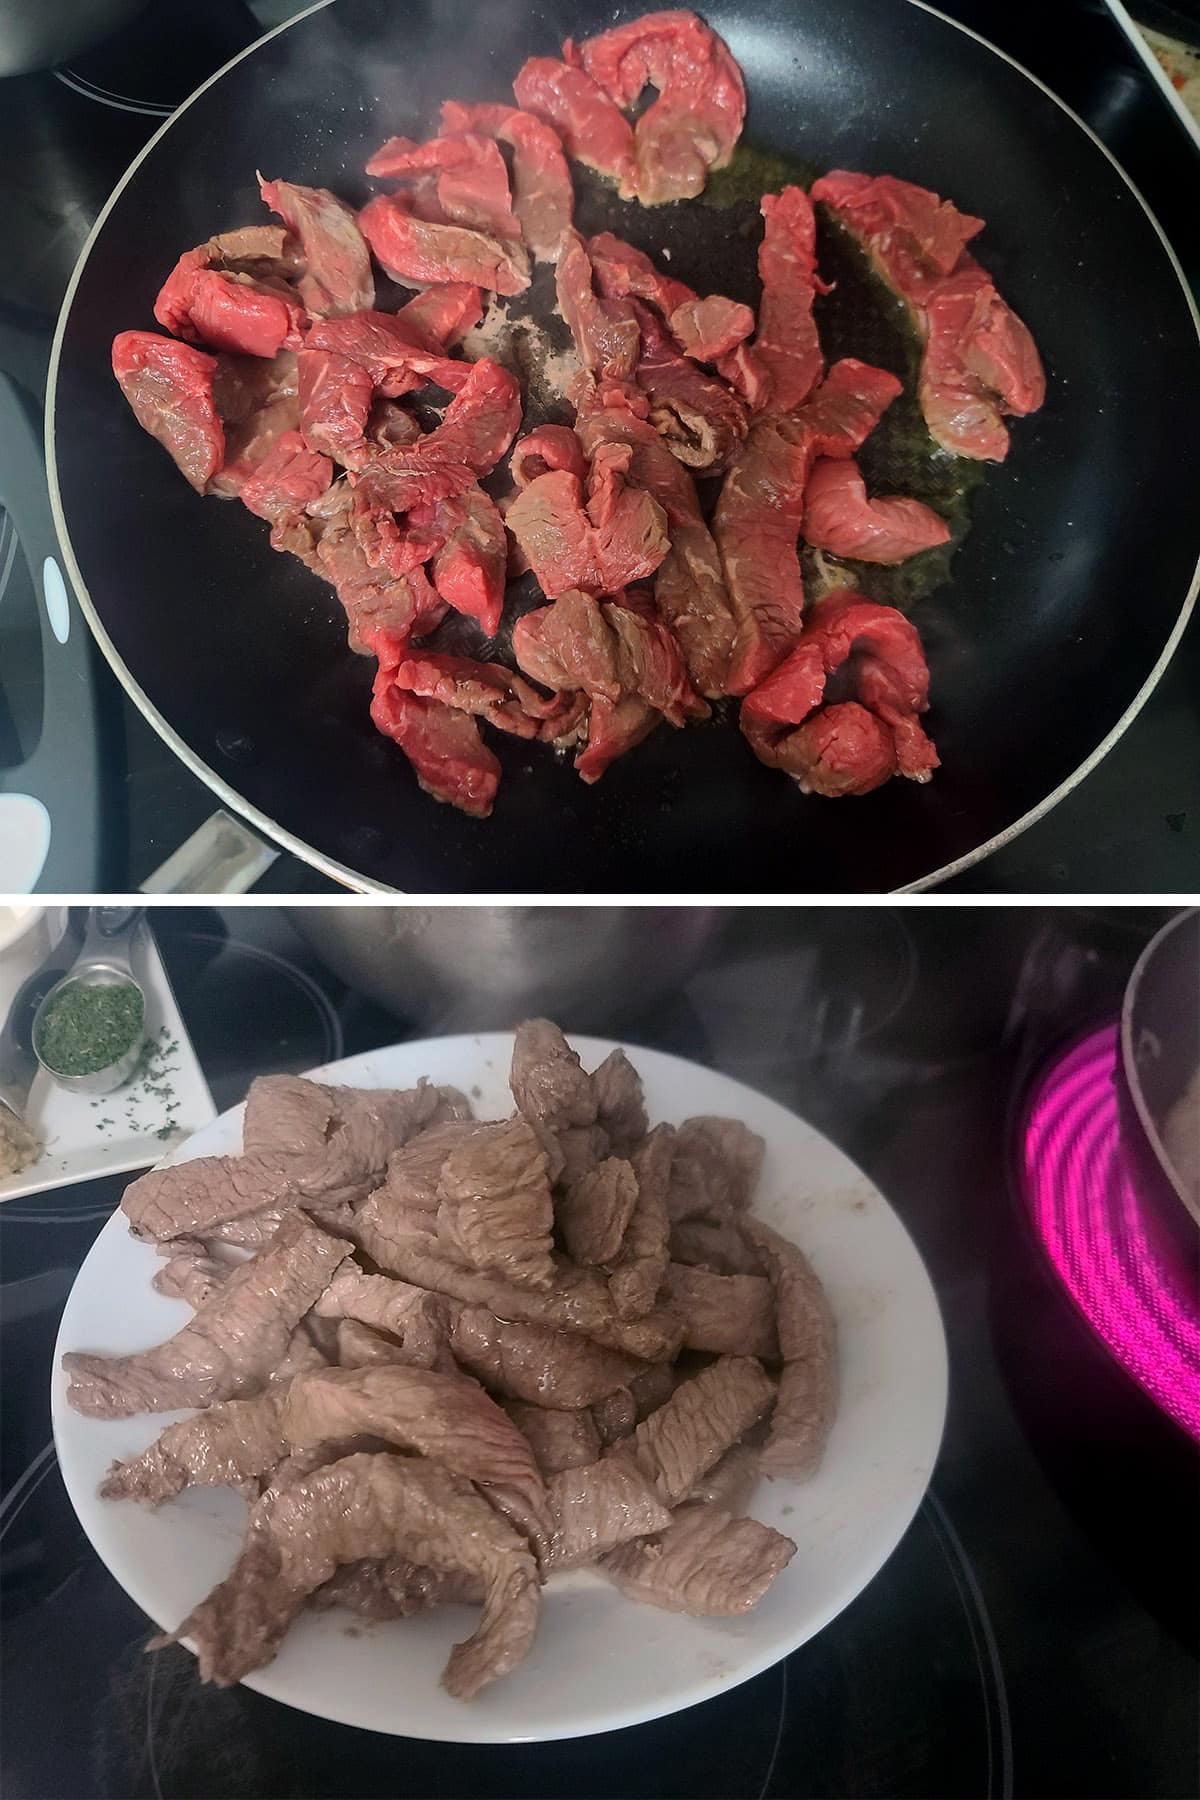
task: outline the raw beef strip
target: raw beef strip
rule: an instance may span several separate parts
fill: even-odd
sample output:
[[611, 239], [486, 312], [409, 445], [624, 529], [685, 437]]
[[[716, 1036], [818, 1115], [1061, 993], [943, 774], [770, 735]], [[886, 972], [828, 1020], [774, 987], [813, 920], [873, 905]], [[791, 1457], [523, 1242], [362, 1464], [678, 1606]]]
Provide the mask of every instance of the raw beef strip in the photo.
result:
[[634, 376], [650, 402], [650, 422], [663, 437], [674, 457], [703, 474], [715, 474], [727, 468], [746, 436], [747, 422], [744, 404], [725, 382], [701, 369], [675, 347], [654, 313], [640, 301], [629, 301], [639, 325], [642, 345]]
[[751, 1203], [761, 1175], [765, 1149], [764, 1139], [739, 1120], [703, 1116], [686, 1120], [676, 1133], [667, 1202], [668, 1213], [673, 1222], [699, 1215], [719, 1215], [724, 1208], [745, 1212]]
[[284, 1491], [268, 1490], [252, 1512], [243, 1551], [230, 1575], [182, 1622], [174, 1636], [195, 1639], [202, 1679], [229, 1686], [272, 1659], [304, 1601], [343, 1564], [401, 1555], [419, 1566], [447, 1572], [465, 1571], [484, 1580], [488, 1594], [477, 1632], [454, 1649], [441, 1680], [450, 1693], [465, 1700], [524, 1659], [536, 1629], [539, 1600], [536, 1566], [522, 1539], [466, 1481], [424, 1458], [358, 1454], [320, 1468]]
[[575, 771], [585, 783], [591, 784], [599, 780], [613, 762], [640, 744], [662, 721], [663, 715], [637, 695], [624, 695], [616, 702], [597, 696], [592, 699], [589, 714], [587, 743], [575, 760]]
[[300, 413], [299, 428], [307, 446], [348, 467], [361, 468], [372, 452], [365, 438], [374, 392], [371, 373], [351, 358], [318, 349], [305, 349], [298, 353]]
[[450, 1330], [450, 1304], [442, 1297], [380, 1275], [367, 1273], [353, 1264], [342, 1265], [313, 1309], [318, 1318], [336, 1320], [350, 1319], [385, 1332], [399, 1341], [402, 1361], [416, 1367], [435, 1367], [443, 1361]]
[[473, 1267], [534, 1288], [549, 1288], [556, 1274], [551, 1255], [554, 1219], [546, 1154], [532, 1128], [519, 1114], [511, 1120], [484, 1128], [448, 1156], [439, 1176], [438, 1236]]
[[683, 1507], [659, 1537], [623, 1545], [604, 1558], [604, 1568], [624, 1594], [638, 1601], [694, 1616], [737, 1616], [751, 1611], [795, 1553], [796, 1545], [791, 1539], [751, 1518], [733, 1518], [729, 1513], [708, 1505]]
[[633, 129], [615, 104], [582, 69], [554, 58], [537, 57], [528, 59], [514, 79], [513, 90], [520, 107], [553, 127], [570, 157], [609, 179], [617, 181], [625, 198], [631, 193], [636, 167]]
[[835, 170], [814, 184], [811, 198], [824, 202], [862, 246], [887, 286], [905, 302], [924, 347], [917, 395], [933, 439], [961, 456], [1002, 461], [1009, 445], [1002, 414], [1024, 415], [1037, 410], [1045, 399], [1045, 375], [1029, 330], [997, 293], [992, 280], [964, 247], [983, 227], [983, 221], [964, 214], [929, 190], [900, 180]]
[[679, 1384], [670, 1400], [638, 1425], [630, 1448], [618, 1450], [617, 1455], [631, 1455], [666, 1506], [674, 1506], [686, 1496], [698, 1478], [718, 1461], [769, 1410], [775, 1395], [774, 1385], [756, 1360], [745, 1357], [722, 1357], [691, 1380]]
[[308, 317], [296, 296], [283, 282], [265, 281], [208, 267], [184, 268], [181, 262], [155, 301], [154, 314], [159, 323], [190, 341], [218, 350], [272, 358], [282, 349], [299, 349]]
[[512, 149], [512, 203], [524, 241], [538, 261], [554, 261], [564, 232], [572, 224], [573, 192], [570, 175], [560, 138], [552, 127], [529, 112], [494, 104], [469, 105], [449, 100], [441, 108], [441, 126], [444, 133], [477, 132], [496, 137]]
[[638, 1183], [638, 1197], [624, 1237], [621, 1252], [609, 1275], [609, 1290], [618, 1316], [623, 1320], [636, 1320], [654, 1308], [667, 1271], [669, 1226], [665, 1203], [674, 1130], [664, 1123], [655, 1128], [630, 1155]]
[[529, 482], [508, 508], [505, 521], [548, 598], [553, 599], [572, 588], [595, 595], [608, 594], [653, 574], [670, 549], [665, 513], [648, 492], [625, 484], [631, 453], [627, 445], [605, 444], [593, 456], [586, 494], [578, 476], [566, 470], [551, 471]]
[[218, 359], [155, 333], [128, 330], [115, 337], [112, 348], [112, 370], [140, 425], [163, 445], [193, 488], [202, 494], [221, 468], [225, 452], [224, 431], [215, 407], [213, 388]]
[[284, 433], [300, 426], [299, 353], [284, 350], [272, 359], [222, 354], [217, 359], [218, 366], [213, 379], [213, 400], [225, 429], [225, 454], [222, 468], [210, 482], [208, 491], [226, 497], [238, 497], [243, 482], [252, 474]]
[[618, 1158], [607, 1158], [571, 1185], [556, 1207], [556, 1219], [566, 1251], [576, 1262], [596, 1265], [611, 1262], [619, 1253], [638, 1195], [637, 1178], [630, 1163]]
[[258, 516], [273, 522], [283, 517], [303, 512], [328, 489], [333, 479], [333, 464], [330, 458], [308, 448], [299, 430], [284, 432], [241, 485], [239, 496], [245, 506]]
[[502, 771], [498, 760], [481, 739], [476, 721], [468, 714], [396, 688], [390, 671], [381, 669], [375, 684], [370, 716], [377, 729], [397, 743], [411, 763], [419, 785], [428, 795], [476, 818], [490, 817]]
[[508, 449], [521, 422], [521, 390], [515, 377], [486, 357], [469, 366], [469, 378], [446, 409], [442, 424], [412, 445], [399, 445], [381, 454], [358, 479], [356, 492], [365, 500], [401, 513], [423, 502], [465, 492], [476, 479], [488, 474]]
[[763, 1276], [743, 1274], [725, 1276], [700, 1268], [671, 1263], [667, 1272], [667, 1293], [684, 1318], [685, 1348], [697, 1351], [776, 1359], [779, 1353], [774, 1300], [770, 1283]]
[[652, 1362], [674, 1355], [682, 1340], [682, 1323], [672, 1307], [660, 1304], [636, 1317], [623, 1317], [617, 1310], [601, 1273], [557, 1258], [555, 1284], [550, 1291], [528, 1288], [467, 1268], [447, 1255], [436, 1236], [414, 1234], [390, 1252], [391, 1266], [401, 1278], [474, 1306], [483, 1306], [506, 1320], [540, 1325], [555, 1331], [577, 1332], [603, 1346]]
[[510, 1400], [505, 1403], [505, 1411], [529, 1442], [538, 1466], [546, 1478], [566, 1469], [582, 1467], [599, 1459], [601, 1446], [591, 1414], [588, 1410], [566, 1411]]
[[769, 1475], [801, 1480], [809, 1478], [819, 1465], [837, 1408], [838, 1388], [836, 1324], [825, 1292], [809, 1261], [796, 1246], [759, 1221], [750, 1218], [746, 1229], [767, 1260], [775, 1290], [780, 1346], [784, 1361], [768, 1442], [761, 1456], [761, 1468]]
[[[357, 654], [376, 655], [382, 664], [395, 664], [405, 652], [409, 638], [433, 630], [447, 609], [420, 569], [401, 579], [371, 567], [355, 534], [347, 503], [321, 528], [315, 547], [315, 570], [333, 585], [347, 615], [349, 648]], [[323, 507], [333, 493], [333, 489], [319, 504]], [[273, 542], [282, 527], [276, 526]], [[292, 547], [285, 542], [276, 547]]]
[[396, 315], [367, 310], [338, 320], [318, 321], [307, 336], [306, 349], [321, 350], [354, 361], [369, 373], [374, 388], [384, 395], [394, 398], [439, 375], [442, 384], [458, 390], [469, 376], [470, 364], [455, 361], [449, 369], [440, 344], [408, 316], [408, 307]]
[[570, 329], [583, 367], [610, 382], [629, 382], [638, 363], [641, 347], [641, 332], [630, 301], [598, 298], [594, 291], [592, 265], [580, 233], [573, 229], [564, 233], [556, 266], [556, 293], [558, 310]]
[[260, 193], [265, 204], [282, 218], [301, 243], [306, 269], [297, 286], [307, 311], [314, 317], [332, 317], [375, 307], [375, 288], [368, 249], [351, 208], [328, 190], [280, 181], [267, 182], [260, 177]]
[[513, 648], [519, 664], [532, 678], [562, 690], [581, 688], [593, 697], [614, 702], [631, 693], [677, 727], [690, 718], [707, 717], [708, 707], [692, 691], [679, 650], [668, 630], [658, 622], [617, 604], [600, 606], [579, 591], [571, 588], [550, 607], [524, 614], [513, 631]]
[[547, 700], [507, 666], [425, 651], [404, 658], [393, 674], [397, 687], [475, 715], [502, 730], [526, 739], [539, 738], [553, 742], [577, 724], [586, 703], [567, 695]]
[[598, 1120], [607, 1133], [614, 1153], [619, 1156], [626, 1155], [646, 1136], [649, 1129], [641, 1078], [624, 1051], [619, 1048], [611, 1052], [593, 1073], [592, 1079], [598, 1102]]
[[552, 1527], [545, 1486], [528, 1443], [504, 1412], [471, 1377], [400, 1366], [329, 1370], [298, 1378], [288, 1391], [281, 1420], [287, 1441], [299, 1449], [315, 1449], [360, 1435], [378, 1439], [431, 1459], [472, 1481], [544, 1553]]
[[318, 1297], [353, 1246], [304, 1221], [256, 1258], [246, 1278], [224, 1284], [181, 1331], [164, 1343], [140, 1354], [113, 1356], [76, 1352], [66, 1354], [62, 1366], [72, 1378], [67, 1400], [76, 1410], [101, 1418], [125, 1417], [141, 1411], [162, 1411], [245, 1396], [261, 1388], [286, 1349], [292, 1330]]
[[[937, 752], [921, 727], [918, 715], [928, 709], [928, 672], [916, 627], [894, 608], [876, 605], [857, 593], [840, 590], [815, 607], [795, 649], [744, 702], [741, 717], [742, 731], [760, 759], [795, 776], [804, 790], [832, 794], [868, 792], [895, 772], [924, 783], [938, 764]], [[859, 700], [832, 705], [814, 720], [809, 717], [820, 707], [828, 677], [850, 662]], [[874, 715], [878, 729], [858, 730], [857, 714]], [[812, 730], [824, 721], [824, 733], [814, 739]], [[846, 707], [855, 708], [847, 726]]]
[[1045, 374], [1030, 331], [998, 295], [992, 279], [966, 254], [955, 272], [937, 285], [924, 305], [927, 336], [918, 385], [918, 399], [933, 441], [962, 457], [1000, 461], [1006, 456], [1009, 439], [1001, 415], [1025, 416], [1039, 409], [1045, 400]]
[[403, 1558], [388, 1557], [343, 1564], [310, 1598], [309, 1605], [319, 1610], [338, 1606], [366, 1619], [380, 1621], [408, 1617], [447, 1604], [469, 1604], [482, 1602], [486, 1588], [477, 1577], [460, 1571], [437, 1571], [419, 1567]]
[[491, 1388], [515, 1400], [557, 1411], [580, 1411], [629, 1383], [645, 1366], [636, 1359], [571, 1332], [532, 1323], [500, 1318], [482, 1306], [462, 1306], [452, 1326], [450, 1345], [455, 1359]]
[[389, 276], [402, 284], [455, 282], [467, 283], [506, 295], [518, 294], [530, 285], [528, 257], [520, 245], [500, 241], [481, 232], [460, 226], [431, 223], [414, 217], [398, 195], [379, 195], [367, 203], [358, 216], [358, 223], [375, 256]]
[[493, 501], [477, 484], [473, 484], [452, 500], [438, 502], [436, 509], [442, 523], [449, 526], [442, 546], [435, 552], [431, 565], [432, 581], [438, 593], [457, 612], [477, 619], [485, 635], [492, 638], [499, 629], [505, 597], [507, 556], [507, 541], [503, 519]]
[[507, 169], [500, 151], [490, 137], [466, 132], [437, 138], [418, 145], [405, 138], [392, 138], [366, 163], [368, 175], [404, 181], [436, 170], [438, 203], [447, 221], [485, 233], [504, 242], [520, 242], [521, 228], [512, 208]]
[[810, 200], [801, 188], [789, 185], [778, 194], [764, 196], [760, 205], [765, 223], [757, 260], [761, 289], [757, 332], [753, 343], [729, 366], [718, 365], [722, 373], [739, 385], [748, 362], [754, 365], [755, 412], [766, 410], [775, 415], [790, 413], [810, 397], [825, 367], [812, 310], [815, 293], [828, 291], [816, 273], [815, 220]]
[[540, 476], [553, 471], [566, 471], [573, 474], [582, 482], [586, 477], [588, 465], [580, 439], [571, 427], [550, 424], [545, 425], [517, 440], [510, 454], [510, 472], [517, 489], [523, 489]]
[[646, 301], [661, 314], [678, 348], [697, 361], [713, 362], [732, 350], [754, 331], [755, 320], [752, 308], [717, 295], [701, 299], [690, 287], [661, 273], [646, 254], [608, 232], [591, 237], [586, 244], [597, 285], [603, 297], [617, 299], [636, 297]]
[[840, 557], [880, 564], [897, 564], [916, 554], [949, 541], [951, 531], [942, 516], [912, 497], [880, 497], [869, 501], [864, 481], [854, 460], [821, 458], [814, 463], [806, 485], [802, 531], [806, 543]]
[[752, 429], [742, 456], [726, 478], [713, 519], [713, 534], [720, 551], [729, 597], [738, 626], [726, 684], [729, 693], [744, 694], [760, 683], [796, 643], [803, 625], [804, 595], [797, 545], [809, 472], [817, 455], [850, 455], [857, 449], [886, 406], [902, 390], [898, 379], [848, 358], [837, 364], [807, 406], [788, 418], [764, 420]]
[[581, 65], [608, 97], [625, 110], [633, 108], [646, 86], [655, 87], [658, 95], [639, 117], [635, 127], [636, 171], [632, 182], [622, 182], [622, 197], [637, 196], [645, 206], [692, 198], [702, 191], [708, 169], [724, 167], [729, 161], [743, 126], [746, 106], [745, 89], [740, 70], [723, 41], [692, 12], [675, 10], [645, 14], [581, 43], [576, 50], [568, 40], [563, 52], [568, 63]]
[[414, 295], [394, 316], [424, 340], [430, 348], [448, 349], [458, 344], [483, 316], [482, 299], [478, 285], [451, 282], [436, 285]]
[[691, 680], [699, 692], [713, 698], [722, 693], [735, 631], [717, 547], [703, 518], [691, 476], [671, 452], [652, 425], [620, 407], [591, 406], [579, 413], [578, 430], [584, 447], [590, 454], [604, 441], [624, 442], [633, 448], [629, 479], [652, 494], [666, 514], [671, 547], [655, 575], [655, 605], [679, 643]]
[[133, 1498], [157, 1505], [193, 1485], [248, 1487], [253, 1498], [258, 1498], [257, 1478], [269, 1474], [289, 1451], [281, 1426], [284, 1395], [276, 1389], [251, 1399], [219, 1402], [198, 1416], [169, 1426], [142, 1455], [114, 1463], [99, 1492], [106, 1499]]
[[570, 1467], [554, 1475], [548, 1484], [549, 1502], [555, 1525], [548, 1567], [556, 1570], [593, 1562], [617, 1546], [668, 1527], [671, 1514], [660, 1501], [644, 1473], [617, 1455], [579, 1467]]

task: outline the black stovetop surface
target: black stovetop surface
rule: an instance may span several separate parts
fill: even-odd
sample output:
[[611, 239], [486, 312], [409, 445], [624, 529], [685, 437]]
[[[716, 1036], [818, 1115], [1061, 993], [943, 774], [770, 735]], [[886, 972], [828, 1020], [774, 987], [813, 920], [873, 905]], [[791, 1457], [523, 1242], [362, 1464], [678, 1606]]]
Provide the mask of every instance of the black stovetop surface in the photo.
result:
[[[8, 253], [0, 270], [0, 367], [18, 381], [34, 407], [40, 400], [55, 316], [78, 250], [108, 190], [162, 118], [200, 79], [254, 37], [260, 27], [242, 0], [209, 0], [200, 10], [154, 0], [137, 24], [137, 57], [102, 50], [61, 71], [16, 78], [0, 84], [0, 192], [4, 197]], [[1200, 634], [1193, 629], [1154, 696], [1119, 745], [1082, 787], [1020, 838], [948, 886], [971, 892], [1186, 892], [1200, 883]], [[942, 9], [996, 43], [1031, 68], [1083, 115], [1124, 164], [1167, 230], [1193, 282], [1200, 282], [1196, 156], [1181, 125], [1100, 0], [1063, 0], [1055, 7], [1012, 6], [1005, 0], [949, 0]], [[99, 697], [100, 867], [81, 867], [72, 887], [80, 891], [134, 889], [216, 808], [217, 800], [175, 757], [130, 703], [97, 653], [94, 674]], [[282, 856], [260, 883], [261, 892], [332, 892], [328, 879], [290, 856]], [[78, 748], [64, 740], [62, 755], [78, 768]]]
[[[57, 1323], [76, 1270], [120, 1194], [122, 1180], [107, 1178], [0, 1206], [3, 1385], [0, 1526], [3, 1788], [7, 1800], [190, 1800], [394, 1796], [596, 1796], [604, 1799], [991, 1796], [1167, 1797], [1197, 1792], [1195, 1454], [1122, 1375], [1062, 1298], [1031, 1238], [1008, 1168], [1012, 1116], [1045, 1054], [1081, 1025], [1114, 1014], [1133, 960], [1161, 919], [1151, 911], [748, 911], [734, 915], [698, 973], [648, 1017], [628, 1008], [610, 1027], [625, 1037], [712, 1064], [793, 1106], [857, 1160], [896, 1206], [930, 1267], [947, 1327], [951, 1372], [947, 1431], [932, 1486], [903, 1542], [877, 1578], [830, 1626], [781, 1665], [719, 1699], [656, 1723], [573, 1743], [518, 1747], [455, 1746], [386, 1738], [308, 1718], [246, 1689], [202, 1689], [187, 1651], [144, 1654], [150, 1626], [91, 1551], [66, 1499], [52, 1451], [47, 1388]], [[350, 992], [321, 967], [275, 909], [187, 910], [157, 911], [154, 928], [219, 1107], [241, 1098], [250, 1077], [420, 1034]]]

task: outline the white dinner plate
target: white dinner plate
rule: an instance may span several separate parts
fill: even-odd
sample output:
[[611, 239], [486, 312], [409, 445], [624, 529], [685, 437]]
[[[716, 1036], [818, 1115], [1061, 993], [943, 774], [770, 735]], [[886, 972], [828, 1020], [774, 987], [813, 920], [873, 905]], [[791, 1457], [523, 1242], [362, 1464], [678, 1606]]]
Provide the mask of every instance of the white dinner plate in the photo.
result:
[[[342, 1612], [307, 1613], [291, 1628], [274, 1663], [246, 1678], [256, 1690], [313, 1714], [379, 1731], [444, 1741], [519, 1742], [571, 1737], [627, 1726], [693, 1705], [759, 1673], [812, 1637], [859, 1594], [899, 1543], [926, 1489], [939, 1448], [947, 1390], [946, 1348], [937, 1302], [923, 1263], [899, 1219], [864, 1174], [826, 1139], [781, 1106], [718, 1072], [657, 1052], [626, 1046], [643, 1078], [651, 1122], [708, 1113], [740, 1117], [767, 1140], [764, 1175], [754, 1210], [802, 1246], [825, 1284], [837, 1319], [841, 1370], [840, 1405], [823, 1464], [811, 1483], [760, 1482], [748, 1510], [796, 1540], [797, 1554], [753, 1613], [736, 1620], [695, 1619], [636, 1604], [589, 1570], [550, 1579], [535, 1645], [523, 1666], [468, 1703], [449, 1698], [438, 1681], [451, 1646], [472, 1628], [465, 1608], [367, 1627]], [[229, 1490], [192, 1490], [155, 1511], [97, 1496], [110, 1461], [141, 1452], [176, 1414], [97, 1422], [68, 1409], [60, 1356], [69, 1349], [127, 1353], [151, 1346], [177, 1330], [191, 1314], [150, 1287], [161, 1259], [129, 1235], [119, 1212], [103, 1228], [78, 1275], [62, 1318], [51, 1385], [54, 1434], [65, 1485], [85, 1531], [110, 1572], [159, 1627], [172, 1629], [231, 1568], [240, 1547], [246, 1505]], [[482, 1118], [512, 1111], [506, 1082], [513, 1036], [496, 1033], [412, 1042], [350, 1058], [314, 1072], [320, 1080], [370, 1086], [409, 1086], [421, 1075], [467, 1090]], [[241, 1107], [220, 1116], [164, 1160], [170, 1162], [240, 1149]], [[614, 1047], [608, 1040], [573, 1038], [586, 1066], [594, 1066]]]

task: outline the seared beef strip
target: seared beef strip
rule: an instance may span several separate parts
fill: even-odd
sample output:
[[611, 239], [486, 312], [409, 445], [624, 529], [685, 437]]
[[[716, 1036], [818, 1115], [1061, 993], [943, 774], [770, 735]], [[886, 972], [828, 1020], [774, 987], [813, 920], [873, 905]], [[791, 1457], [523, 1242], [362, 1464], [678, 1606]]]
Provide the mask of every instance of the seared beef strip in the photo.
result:
[[90, 1416], [110, 1418], [190, 1406], [208, 1406], [214, 1402], [251, 1394], [262, 1387], [285, 1353], [293, 1329], [318, 1298], [352, 1246], [304, 1220], [255, 1258], [242, 1279], [226, 1282], [183, 1329], [166, 1342], [140, 1354], [117, 1356], [72, 1351], [62, 1362], [71, 1379], [68, 1403]]
[[760, 1460], [765, 1474], [807, 1480], [819, 1466], [836, 1410], [838, 1389], [836, 1327], [825, 1290], [807, 1258], [796, 1246], [756, 1219], [746, 1220], [746, 1231], [767, 1260], [775, 1293], [780, 1347], [784, 1361], [768, 1442]]
[[699, 1216], [720, 1216], [722, 1207], [742, 1211], [749, 1206], [761, 1175], [765, 1141], [740, 1121], [708, 1116], [689, 1119], [677, 1130], [666, 1204], [672, 1222]]
[[556, 1410], [580, 1410], [629, 1383], [646, 1366], [635, 1357], [601, 1345], [573, 1331], [556, 1330], [537, 1323], [500, 1318], [483, 1306], [460, 1307], [451, 1329], [450, 1346], [454, 1359], [494, 1390], [513, 1399]]
[[542, 1554], [547, 1546], [550, 1524], [544, 1484], [528, 1442], [478, 1382], [466, 1376], [395, 1366], [328, 1370], [298, 1379], [288, 1392], [283, 1417], [283, 1432], [292, 1446], [311, 1449], [362, 1433], [429, 1457], [472, 1481], [527, 1535]]
[[618, 1545], [663, 1529], [670, 1523], [670, 1512], [660, 1502], [647, 1478], [622, 1456], [611, 1456], [586, 1466], [566, 1469], [553, 1476], [547, 1486], [555, 1525], [548, 1567], [555, 1570], [593, 1561]]
[[746, 1357], [723, 1357], [693, 1379], [680, 1384], [670, 1400], [637, 1426], [631, 1445], [620, 1447], [614, 1454], [632, 1456], [665, 1504], [673, 1506], [684, 1498], [701, 1475], [712, 1466], [769, 1410], [776, 1388], [757, 1361]]
[[530, 1445], [539, 1468], [547, 1478], [565, 1469], [580, 1467], [594, 1462], [600, 1457], [601, 1443], [591, 1413], [586, 1410], [571, 1411], [546, 1408], [514, 1400], [504, 1402], [504, 1409]]
[[486, 1583], [487, 1599], [478, 1629], [454, 1649], [442, 1679], [450, 1694], [466, 1699], [519, 1664], [529, 1649], [536, 1627], [540, 1600], [535, 1564], [519, 1535], [465, 1481], [424, 1458], [358, 1454], [321, 1468], [285, 1491], [269, 1490], [253, 1509], [244, 1549], [229, 1577], [196, 1607], [173, 1635], [196, 1640], [202, 1679], [229, 1686], [273, 1658], [288, 1628], [310, 1594], [330, 1579], [338, 1565], [401, 1555], [420, 1567], [474, 1574]]
[[289, 1451], [281, 1427], [284, 1395], [276, 1388], [252, 1399], [221, 1401], [196, 1417], [169, 1426], [143, 1454], [114, 1464], [100, 1491], [104, 1499], [133, 1498], [157, 1504], [193, 1485], [230, 1485], [258, 1496], [257, 1478], [269, 1474]]
[[532, 1288], [550, 1288], [555, 1272], [551, 1254], [554, 1218], [546, 1156], [532, 1127], [519, 1114], [512, 1120], [482, 1129], [448, 1155], [438, 1179], [437, 1235], [475, 1268]]
[[[665, 1205], [674, 1133], [669, 1125], [658, 1125], [632, 1153], [631, 1161], [638, 1183], [638, 1196], [625, 1234], [620, 1255], [610, 1274], [609, 1288], [617, 1315], [623, 1320], [638, 1320], [654, 1307], [667, 1271], [669, 1223]], [[650, 1360], [659, 1360], [647, 1351]]]
[[608, 1157], [571, 1184], [557, 1206], [556, 1218], [567, 1253], [579, 1264], [608, 1264], [618, 1255], [638, 1197], [638, 1180], [631, 1164], [617, 1157]]
[[701, 1268], [670, 1264], [667, 1275], [667, 1292], [684, 1319], [686, 1349], [776, 1360], [780, 1352], [775, 1319], [775, 1299], [770, 1281], [755, 1275], [720, 1275]]
[[796, 1552], [794, 1541], [753, 1519], [737, 1518], [713, 1506], [682, 1507], [660, 1537], [626, 1544], [604, 1558], [604, 1568], [625, 1594], [639, 1601], [695, 1616], [736, 1616], [751, 1610]]

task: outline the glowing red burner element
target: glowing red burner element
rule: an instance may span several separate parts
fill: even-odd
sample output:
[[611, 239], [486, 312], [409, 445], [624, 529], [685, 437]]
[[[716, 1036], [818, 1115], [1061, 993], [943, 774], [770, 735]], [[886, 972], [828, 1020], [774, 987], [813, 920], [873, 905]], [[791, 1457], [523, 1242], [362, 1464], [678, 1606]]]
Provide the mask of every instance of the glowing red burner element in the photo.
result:
[[1119, 1045], [1114, 1025], [1090, 1034], [1051, 1068], [1034, 1097], [1025, 1135], [1024, 1171], [1035, 1223], [1064, 1286], [1120, 1363], [1164, 1411], [1200, 1441], [1200, 1324], [1186, 1269], [1167, 1259], [1148, 1233], [1141, 1200], [1120, 1138], [1115, 1074]]

